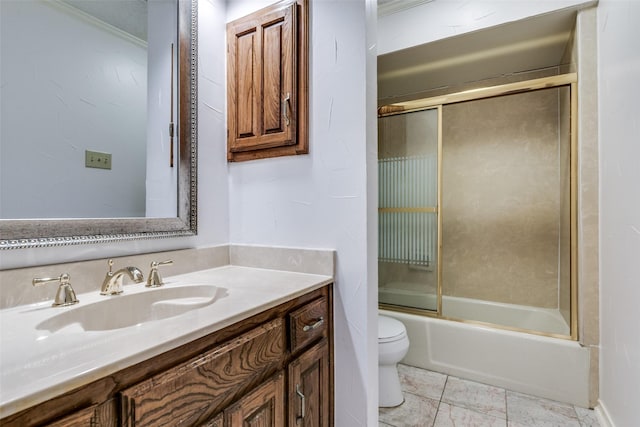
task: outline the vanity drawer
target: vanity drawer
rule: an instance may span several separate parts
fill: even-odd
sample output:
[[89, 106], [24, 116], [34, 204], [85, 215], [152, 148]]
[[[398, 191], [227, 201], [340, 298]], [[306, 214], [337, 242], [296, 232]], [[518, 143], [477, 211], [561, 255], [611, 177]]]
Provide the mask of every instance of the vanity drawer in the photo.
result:
[[326, 336], [328, 318], [328, 306], [326, 297], [321, 297], [290, 313], [289, 316], [290, 340], [291, 352], [294, 353], [320, 338]]
[[188, 361], [150, 378], [121, 392], [122, 414], [123, 425], [140, 427], [150, 425], [196, 425], [210, 417], [247, 390], [275, 372], [285, 355], [285, 331], [283, 319], [278, 318], [252, 330]]

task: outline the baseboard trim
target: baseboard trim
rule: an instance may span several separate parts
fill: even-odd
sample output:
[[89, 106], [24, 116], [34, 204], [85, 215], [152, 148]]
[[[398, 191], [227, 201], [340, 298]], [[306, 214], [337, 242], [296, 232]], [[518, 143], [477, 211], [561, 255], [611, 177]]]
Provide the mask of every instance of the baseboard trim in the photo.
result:
[[605, 404], [598, 398], [598, 405], [594, 409], [601, 427], [615, 427], [615, 426], [607, 409]]

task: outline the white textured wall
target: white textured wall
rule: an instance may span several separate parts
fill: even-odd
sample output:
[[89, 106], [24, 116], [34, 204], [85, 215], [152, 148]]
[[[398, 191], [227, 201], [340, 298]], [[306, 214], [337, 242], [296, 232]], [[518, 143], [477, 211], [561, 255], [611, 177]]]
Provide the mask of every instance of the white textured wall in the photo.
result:
[[640, 38], [640, 1], [601, 0], [598, 7], [599, 121], [600, 168], [600, 296], [601, 305], [600, 401], [613, 426], [640, 426], [640, 413], [638, 409], [640, 397], [640, 294], [640, 106], [637, 102], [640, 98], [640, 50], [637, 45]]
[[[24, 250], [0, 251], [0, 269], [4, 269], [110, 257], [184, 248], [203, 247], [229, 243], [229, 222], [226, 150], [225, 87], [225, 7], [224, 0], [200, 0], [199, 5], [199, 71], [198, 104], [199, 108], [198, 151], [198, 235], [190, 238], [158, 239], [119, 243], [82, 245]], [[52, 274], [60, 273], [52, 270]]]
[[[335, 379], [336, 426], [377, 426], [377, 372], [376, 271], [368, 256], [375, 260], [377, 251], [370, 239], [376, 240], [375, 211], [369, 213], [371, 198], [375, 209], [375, 192], [367, 194], [367, 159], [375, 166], [376, 127], [375, 116], [375, 46], [368, 50], [365, 0], [315, 0], [310, 2], [311, 51], [310, 62], [310, 155], [260, 160], [229, 165], [231, 243], [337, 249], [337, 263], [335, 297]], [[266, 5], [265, 1], [241, 2], [233, 1], [228, 4], [229, 21]]]

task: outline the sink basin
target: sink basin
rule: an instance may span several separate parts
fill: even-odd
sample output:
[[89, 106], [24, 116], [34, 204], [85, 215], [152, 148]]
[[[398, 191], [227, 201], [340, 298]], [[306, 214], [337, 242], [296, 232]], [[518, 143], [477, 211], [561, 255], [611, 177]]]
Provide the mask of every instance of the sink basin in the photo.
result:
[[146, 290], [135, 293], [124, 293], [119, 295], [106, 297], [96, 302], [70, 307], [41, 322], [35, 327], [39, 330], [45, 330], [53, 333], [61, 330], [102, 331], [118, 329], [181, 315], [192, 310], [208, 306], [215, 301], [219, 288], [212, 285], [191, 285], [176, 287], [165, 287]]

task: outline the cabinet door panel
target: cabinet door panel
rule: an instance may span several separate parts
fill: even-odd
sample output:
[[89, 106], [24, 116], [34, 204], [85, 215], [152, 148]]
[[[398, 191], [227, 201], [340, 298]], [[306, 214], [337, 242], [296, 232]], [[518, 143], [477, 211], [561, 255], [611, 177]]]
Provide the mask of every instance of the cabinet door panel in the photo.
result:
[[293, 427], [328, 427], [330, 423], [330, 413], [329, 368], [329, 354], [327, 341], [324, 340], [307, 351], [289, 365], [289, 419], [288, 426]]
[[95, 406], [75, 412], [77, 413], [69, 415], [55, 422], [49, 424], [49, 426], [54, 427], [76, 427], [87, 426], [85, 427], [93, 426]]
[[263, 26], [263, 79], [262, 83], [263, 89], [263, 128], [265, 134], [283, 131], [283, 115], [281, 97], [282, 90], [283, 70], [282, 66], [285, 61], [281, 59], [281, 53], [286, 41], [282, 39], [286, 34], [282, 27], [282, 20], [272, 25]]
[[229, 111], [228, 132], [229, 148], [231, 152], [238, 152], [291, 145], [296, 143], [296, 104], [297, 92], [296, 33], [297, 21], [296, 4], [294, 3], [263, 15], [253, 15], [228, 24], [227, 32], [228, 42], [228, 107]]
[[224, 415], [225, 414], [221, 413], [216, 416], [216, 417], [202, 425], [202, 427], [224, 427]]
[[[78, 411], [54, 422], [46, 424], [50, 427], [116, 427], [118, 424], [115, 400], [110, 400], [101, 404], [92, 406]], [[2, 422], [0, 425], [4, 425]]]
[[198, 425], [235, 399], [247, 390], [275, 371], [284, 354], [284, 328], [282, 319], [275, 319], [199, 356], [127, 389], [122, 392], [122, 409], [124, 425], [133, 425], [137, 427], [151, 425]]
[[248, 394], [225, 411], [226, 427], [279, 427], [284, 426], [285, 410], [285, 401], [284, 374], [281, 372]]
[[255, 137], [258, 126], [257, 101], [256, 88], [254, 83], [257, 73], [255, 61], [256, 53], [256, 43], [257, 35], [254, 27], [251, 31], [241, 34], [237, 36], [237, 68], [242, 71], [237, 75], [237, 92], [238, 112], [236, 116], [237, 124], [237, 133], [240, 138], [246, 138]]

